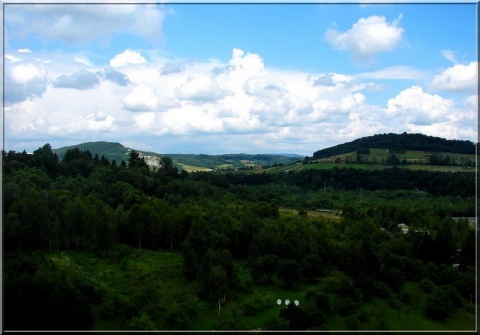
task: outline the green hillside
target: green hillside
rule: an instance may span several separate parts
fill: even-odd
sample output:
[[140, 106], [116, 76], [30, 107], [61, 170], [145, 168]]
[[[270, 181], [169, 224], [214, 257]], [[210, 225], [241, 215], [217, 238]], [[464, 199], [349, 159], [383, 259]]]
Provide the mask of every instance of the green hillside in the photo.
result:
[[95, 142], [88, 142], [56, 149], [52, 149], [53, 152], [56, 153], [61, 161], [67, 151], [72, 149], [77, 148], [81, 151], [89, 151], [93, 156], [98, 155], [100, 158], [102, 155], [110, 161], [114, 160], [119, 163], [123, 160], [128, 162], [128, 149], [119, 143], [100, 141]]
[[407, 150], [412, 151], [418, 151], [448, 153], [454, 153], [475, 155], [475, 145], [472, 141], [458, 140], [449, 140], [442, 138], [429, 136], [421, 134], [406, 134], [408, 133], [396, 134], [390, 133], [388, 134], [379, 134], [367, 137], [360, 138], [353, 141], [331, 147], [314, 152], [312, 159], [325, 158], [355, 152], [362, 154], [370, 148], [388, 149], [392, 152], [402, 153]]

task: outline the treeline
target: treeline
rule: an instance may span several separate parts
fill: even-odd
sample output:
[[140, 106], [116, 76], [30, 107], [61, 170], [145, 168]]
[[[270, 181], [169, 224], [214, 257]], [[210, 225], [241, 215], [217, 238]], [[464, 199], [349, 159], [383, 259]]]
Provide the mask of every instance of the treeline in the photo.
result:
[[[127, 162], [119, 164], [78, 149], [68, 150], [60, 162], [48, 144], [31, 154], [11, 152], [3, 153], [4, 249], [8, 260], [5, 272], [6, 305], [14, 307], [6, 320], [8, 329], [64, 329], [77, 312], [79, 317], [72, 325], [85, 329], [93, 326], [92, 306], [106, 309], [111, 317], [121, 318], [123, 326], [142, 320], [154, 329], [155, 301], [147, 300], [112, 303], [99, 286], [84, 282], [81, 277], [59, 271], [47, 260], [24, 256], [39, 251], [79, 250], [91, 252], [118, 262], [123, 245], [141, 249], [165, 249], [182, 253], [184, 279], [196, 289], [180, 303], [201, 299], [236, 316], [221, 325], [222, 329], [243, 329], [242, 315], [260, 313], [268, 304], [255, 305], [253, 301], [232, 313], [237, 292], [251, 293], [255, 285], [280, 285], [293, 291], [306, 283], [313, 283], [330, 273], [341, 273], [328, 292], [310, 290], [298, 310], [292, 306], [265, 324], [265, 329], [323, 329], [327, 317], [336, 314], [360, 318], [361, 306], [374, 296], [389, 299], [397, 296], [407, 281], [420, 283], [428, 289], [431, 302], [424, 312], [434, 319], [444, 319], [467, 301], [474, 289], [475, 232], [466, 220], [453, 220], [451, 216], [475, 216], [474, 175], [422, 172], [416, 177], [412, 171], [396, 169], [369, 172], [350, 169], [308, 170], [301, 173], [280, 175], [191, 173], [179, 172], [168, 157], [161, 157], [159, 169], [150, 169], [137, 152], [132, 151]], [[310, 219], [305, 208], [342, 210], [343, 220], [334, 224], [325, 219]], [[244, 260], [250, 270], [250, 280], [238, 278], [235, 260]], [[196, 314], [193, 310], [181, 325], [160, 318], [158, 323], [187, 329]], [[43, 312], [29, 321], [16, 297], [24, 299], [30, 306], [25, 312], [32, 313], [41, 308]], [[300, 210], [300, 215], [281, 215], [281, 207]], [[398, 226], [401, 222], [409, 225], [411, 231], [405, 235]], [[78, 309], [65, 308], [70, 298]], [[460, 271], [451, 267], [453, 262], [461, 265]], [[405, 302], [415, 298], [405, 293]]]
[[442, 152], [466, 154], [476, 154], [474, 142], [463, 140], [448, 140], [443, 138], [424, 135], [422, 134], [406, 134], [408, 133], [396, 134], [390, 133], [388, 134], [378, 134], [371, 136], [360, 138], [353, 141], [331, 147], [314, 152], [313, 159], [317, 159], [335, 156], [352, 152], [357, 152], [361, 153], [370, 148], [388, 149], [394, 151], [414, 150], [418, 151], [435, 152]]
[[466, 197], [475, 197], [475, 174], [471, 172], [455, 172], [417, 171], [393, 167], [388, 169], [371, 171], [359, 169], [335, 167], [331, 169], [322, 170], [308, 169], [297, 173], [277, 174], [229, 174], [217, 178], [224, 178], [231, 184], [238, 185], [242, 184], [255, 185], [263, 185], [271, 183], [284, 183], [288, 185], [293, 185], [312, 190], [319, 190], [327, 188], [337, 190], [367, 190], [371, 191], [380, 190], [418, 190], [427, 192], [433, 195], [450, 195]]

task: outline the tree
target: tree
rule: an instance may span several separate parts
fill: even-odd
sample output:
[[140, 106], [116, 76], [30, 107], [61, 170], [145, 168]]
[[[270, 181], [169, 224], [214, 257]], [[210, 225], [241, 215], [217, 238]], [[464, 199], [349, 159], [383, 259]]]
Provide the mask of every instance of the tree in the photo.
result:
[[180, 330], [189, 329], [190, 325], [198, 314], [198, 310], [199, 306], [198, 299], [195, 295], [188, 293], [183, 293], [174, 296], [170, 306], [167, 306], [167, 309], [165, 313], [165, 318], [166, 322], [170, 329], [175, 330]]
[[454, 304], [447, 290], [441, 288], [435, 292], [431, 297], [427, 299], [426, 315], [431, 318], [435, 320], [443, 320], [452, 314], [456, 309]]
[[220, 316], [221, 310], [221, 306], [225, 301], [225, 295], [227, 291], [229, 286], [228, 279], [227, 275], [225, 271], [222, 267], [217, 265], [210, 268], [209, 274], [207, 278], [207, 286], [212, 296], [218, 297], [218, 310]]
[[139, 152], [132, 150], [130, 153], [129, 160], [128, 160], [130, 169], [131, 168], [147, 168], [148, 170], [148, 166], [144, 158], [140, 156]]

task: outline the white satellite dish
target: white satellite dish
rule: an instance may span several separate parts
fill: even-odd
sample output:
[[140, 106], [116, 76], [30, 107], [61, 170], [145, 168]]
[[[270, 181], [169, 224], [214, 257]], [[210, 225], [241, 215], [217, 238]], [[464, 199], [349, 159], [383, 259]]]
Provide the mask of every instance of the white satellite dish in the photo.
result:
[[285, 304], [288, 306], [290, 304], [290, 300], [286, 299], [288, 300], [285, 300]]
[[297, 307], [299, 305], [299, 301], [298, 300], [294, 300], [294, 303]]
[[281, 299], [277, 299], [277, 304], [280, 305], [281, 305], [282, 301]]

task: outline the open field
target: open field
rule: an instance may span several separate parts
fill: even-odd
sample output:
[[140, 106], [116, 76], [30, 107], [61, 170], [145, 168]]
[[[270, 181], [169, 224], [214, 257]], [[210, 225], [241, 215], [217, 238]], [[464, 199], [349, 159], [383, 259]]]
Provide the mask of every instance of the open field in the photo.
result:
[[209, 172], [213, 171], [212, 169], [203, 167], [192, 166], [190, 165], [180, 164], [182, 169], [186, 170], [188, 172]]
[[[330, 222], [339, 223], [342, 219], [341, 214], [337, 211], [324, 210], [318, 209], [320, 210], [306, 210], [306, 217], [313, 220], [316, 219], [322, 219], [326, 220]], [[299, 216], [299, 211], [295, 209], [281, 207], [279, 210], [280, 215], [284, 216], [297, 217]]]

